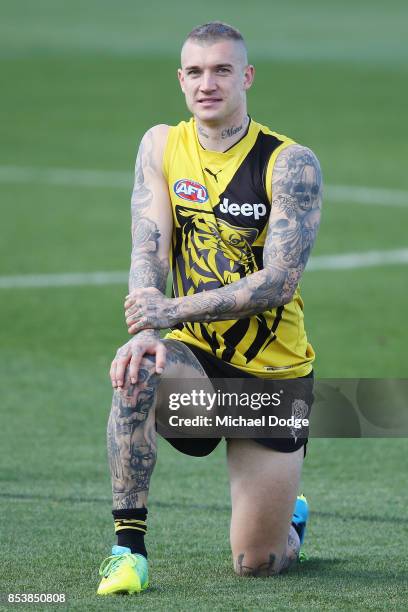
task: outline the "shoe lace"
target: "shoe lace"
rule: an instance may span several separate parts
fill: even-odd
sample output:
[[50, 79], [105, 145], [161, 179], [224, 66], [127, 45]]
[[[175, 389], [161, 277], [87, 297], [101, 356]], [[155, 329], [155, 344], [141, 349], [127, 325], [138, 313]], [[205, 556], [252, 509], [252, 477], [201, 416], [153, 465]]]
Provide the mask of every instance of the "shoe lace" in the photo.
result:
[[134, 557], [131, 553], [124, 553], [120, 555], [113, 555], [105, 559], [101, 564], [99, 570], [99, 574], [106, 577], [118, 569], [123, 562], [123, 561], [128, 560], [134, 565], [137, 563]]

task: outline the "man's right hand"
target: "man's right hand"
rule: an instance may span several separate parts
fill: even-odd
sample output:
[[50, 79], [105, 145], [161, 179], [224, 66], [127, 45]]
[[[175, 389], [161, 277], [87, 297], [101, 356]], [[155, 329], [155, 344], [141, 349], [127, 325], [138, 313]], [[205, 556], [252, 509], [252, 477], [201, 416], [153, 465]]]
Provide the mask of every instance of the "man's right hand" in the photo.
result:
[[128, 341], [126, 344], [119, 348], [111, 365], [110, 372], [110, 376], [113, 388], [123, 388], [125, 381], [125, 374], [127, 366], [129, 365], [129, 374], [131, 383], [136, 385], [138, 378], [138, 373], [141, 361], [146, 354], [155, 356], [156, 368], [156, 373], [161, 374], [164, 370], [166, 362], [166, 349], [157, 332], [147, 330], [139, 333]]

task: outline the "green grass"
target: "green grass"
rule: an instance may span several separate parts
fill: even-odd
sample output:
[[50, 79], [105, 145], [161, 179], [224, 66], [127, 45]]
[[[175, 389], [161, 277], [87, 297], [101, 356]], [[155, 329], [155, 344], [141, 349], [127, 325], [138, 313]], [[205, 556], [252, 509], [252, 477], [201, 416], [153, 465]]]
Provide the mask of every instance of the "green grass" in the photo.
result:
[[[117, 347], [127, 339], [121, 311], [126, 286], [0, 290], [1, 472], [1, 592], [66, 592], [69, 610], [239, 610], [302, 609], [307, 610], [406, 609], [407, 494], [404, 479], [407, 472], [407, 439], [315, 440], [309, 446], [302, 487], [310, 499], [312, 512], [305, 548], [311, 560], [277, 579], [239, 579], [232, 573], [228, 541], [229, 499], [223, 447], [204, 460], [183, 457], [162, 441], [151, 491], [148, 543], [153, 587], [140, 598], [96, 599], [97, 569], [113, 541], [109, 484], [104, 437], [111, 392], [106, 370]], [[198, 8], [183, 0], [169, 4], [98, 0], [64, 2], [52, 0], [3, 0], [0, 24], [0, 69], [2, 76], [0, 166], [88, 169], [129, 172], [129, 187], [87, 187], [29, 182], [0, 182], [1, 212], [0, 275], [126, 270], [130, 254], [129, 199], [132, 166], [140, 137], [147, 128], [158, 122], [175, 123], [188, 115], [175, 78], [181, 37], [196, 24], [217, 17], [236, 24], [245, 33], [257, 70], [256, 85], [249, 95], [251, 116], [313, 148], [321, 159], [326, 183], [408, 190], [406, 163], [407, 46], [402, 43], [408, 5], [401, 0], [388, 3], [356, 1], [339, 4], [314, 0], [306, 5], [297, 0], [283, 6], [263, 0], [256, 3], [210, 1]], [[320, 377], [406, 377], [406, 265], [397, 265], [344, 271], [309, 271], [302, 281], [308, 335], [317, 353], [316, 371]], [[407, 208], [326, 201], [322, 225], [314, 255], [406, 248]]]

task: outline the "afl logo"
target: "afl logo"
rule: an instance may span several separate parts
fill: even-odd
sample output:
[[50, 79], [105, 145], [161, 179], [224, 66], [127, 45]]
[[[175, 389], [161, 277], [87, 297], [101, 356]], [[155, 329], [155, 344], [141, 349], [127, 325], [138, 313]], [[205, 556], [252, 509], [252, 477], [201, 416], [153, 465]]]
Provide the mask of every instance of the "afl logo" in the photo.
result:
[[204, 186], [197, 182], [193, 181], [189, 179], [179, 179], [174, 185], [174, 191], [177, 196], [182, 199], [192, 202], [199, 203], [205, 203], [208, 199], [208, 194], [207, 190]]

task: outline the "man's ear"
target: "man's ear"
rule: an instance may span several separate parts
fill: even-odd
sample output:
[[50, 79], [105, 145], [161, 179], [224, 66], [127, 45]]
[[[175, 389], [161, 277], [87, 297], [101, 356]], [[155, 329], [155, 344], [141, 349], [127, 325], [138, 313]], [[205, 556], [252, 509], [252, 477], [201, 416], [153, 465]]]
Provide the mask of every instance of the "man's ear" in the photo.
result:
[[245, 67], [244, 78], [244, 90], [248, 90], [252, 85], [254, 80], [255, 74], [255, 69], [253, 65], [249, 65]]
[[183, 72], [181, 68], [178, 68], [177, 73], [177, 75], [182, 92], [185, 93], [184, 90], [184, 77]]

